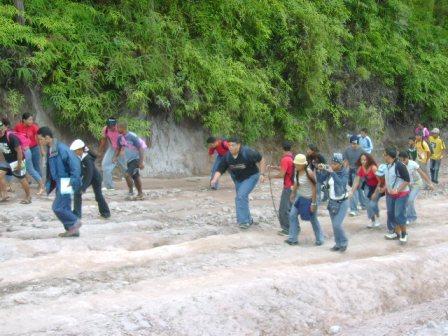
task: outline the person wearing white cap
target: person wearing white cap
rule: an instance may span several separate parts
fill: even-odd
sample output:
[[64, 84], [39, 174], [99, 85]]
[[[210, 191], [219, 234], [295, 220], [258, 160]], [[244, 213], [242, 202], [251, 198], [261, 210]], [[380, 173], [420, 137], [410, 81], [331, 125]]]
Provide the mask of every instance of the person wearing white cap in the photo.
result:
[[102, 177], [95, 165], [96, 156], [91, 152], [82, 140], [77, 139], [71, 144], [70, 148], [76, 155], [80, 159], [81, 165], [82, 184], [80, 190], [74, 194], [74, 208], [73, 212], [78, 218], [82, 218], [82, 194], [85, 193], [88, 187], [92, 186], [95, 195], [95, 199], [98, 204], [100, 215], [104, 218], [110, 218], [110, 210], [106, 201], [102, 193], [101, 184], [102, 186]]
[[299, 215], [303, 221], [310, 221], [315, 235], [315, 245], [319, 246], [324, 243], [324, 235], [317, 217], [317, 182], [314, 172], [308, 167], [308, 163], [305, 155], [301, 154], [297, 154], [295, 157], [293, 162], [295, 166], [295, 182], [291, 194], [291, 201], [292, 205], [289, 216], [289, 238], [284, 242], [290, 245], [298, 245], [298, 235], [300, 232], [300, 227], [298, 219]]
[[438, 128], [434, 128], [431, 132], [431, 136], [429, 138], [429, 143], [433, 150], [430, 159], [430, 169], [431, 181], [436, 184], [438, 184], [438, 177], [441, 163], [446, 147], [444, 141], [439, 137], [440, 131]]

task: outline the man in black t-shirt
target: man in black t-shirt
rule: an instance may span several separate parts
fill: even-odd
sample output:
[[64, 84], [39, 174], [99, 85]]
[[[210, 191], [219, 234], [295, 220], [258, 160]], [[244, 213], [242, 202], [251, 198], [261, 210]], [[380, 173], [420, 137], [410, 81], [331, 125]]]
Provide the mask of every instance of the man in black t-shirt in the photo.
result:
[[[0, 121], [0, 152], [3, 157], [0, 156], [0, 202], [4, 202], [8, 200], [5, 176], [11, 176], [13, 175], [19, 179], [27, 197], [20, 202], [23, 204], [27, 204], [31, 203], [31, 198], [29, 185], [25, 175], [20, 174], [24, 164], [24, 158], [19, 139], [14, 134], [6, 132], [8, 131], [7, 127], [3, 121]], [[15, 164], [16, 166], [14, 172], [11, 168], [11, 164]]]
[[249, 195], [255, 187], [260, 177], [260, 171], [258, 164], [261, 166], [262, 174], [261, 182], [264, 182], [264, 161], [261, 154], [257, 151], [246, 146], [242, 146], [241, 141], [237, 138], [232, 138], [228, 140], [229, 150], [220, 164], [217, 171], [210, 183], [212, 186], [216, 184], [222, 174], [229, 170], [236, 189], [236, 196], [235, 200], [236, 208], [237, 222], [241, 229], [248, 229], [253, 223], [253, 219], [250, 213], [249, 206]]

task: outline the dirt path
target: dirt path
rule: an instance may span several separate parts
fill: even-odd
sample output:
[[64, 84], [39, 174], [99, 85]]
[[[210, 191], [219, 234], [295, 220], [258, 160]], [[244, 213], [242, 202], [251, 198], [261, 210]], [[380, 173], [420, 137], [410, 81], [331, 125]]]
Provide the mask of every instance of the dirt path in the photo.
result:
[[[93, 194], [89, 193], [84, 198], [84, 225], [79, 239], [63, 239], [55, 238], [62, 228], [51, 212], [51, 198], [35, 198], [33, 204], [26, 207], [15, 202], [0, 207], [0, 335], [327, 335], [331, 327], [341, 335], [448, 335], [448, 227], [447, 176], [445, 172], [436, 194], [423, 193], [417, 204], [420, 221], [409, 228], [409, 243], [405, 247], [383, 239], [384, 226], [378, 230], [366, 229], [366, 214], [346, 220], [350, 243], [346, 254], [329, 252], [333, 244], [331, 226], [324, 206], [319, 212], [327, 242], [321, 247], [314, 246], [314, 238], [309, 223], [303, 223], [299, 247], [291, 247], [283, 243], [284, 238], [276, 234], [278, 227], [273, 210], [267, 183], [256, 187], [251, 204], [257, 224], [244, 233], [235, 225], [232, 184], [227, 178], [224, 182], [223, 189], [217, 192], [207, 190], [207, 178], [165, 179], [145, 179], [146, 200], [141, 202], [124, 202], [125, 190], [106, 195], [114, 216], [108, 221], [98, 216]], [[280, 194], [281, 182], [274, 181], [275, 196]], [[382, 200], [382, 222], [386, 220]]]

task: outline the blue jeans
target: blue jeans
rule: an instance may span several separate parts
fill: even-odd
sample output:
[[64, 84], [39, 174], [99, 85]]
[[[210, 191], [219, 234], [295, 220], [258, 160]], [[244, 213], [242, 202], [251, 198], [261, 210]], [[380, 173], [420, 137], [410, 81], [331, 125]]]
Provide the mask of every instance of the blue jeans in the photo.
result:
[[407, 220], [410, 222], [414, 222], [417, 220], [417, 216], [415, 208], [415, 201], [420, 191], [420, 187], [415, 185], [411, 187], [411, 192], [409, 195], [406, 207], [406, 212]]
[[[216, 155], [214, 163], [211, 170], [211, 179], [213, 178], [215, 174], [218, 169], [218, 168], [222, 161], [223, 161], [224, 157], [219, 155]], [[214, 189], [218, 189], [219, 187], [219, 183], [217, 182], [211, 187]]]
[[[289, 241], [294, 242], [298, 242], [298, 235], [301, 231], [298, 218], [299, 216], [299, 212], [297, 208], [293, 205], [290, 212], [289, 217]], [[318, 221], [316, 212], [311, 214], [310, 220], [315, 235], [316, 243], [324, 243], [324, 237], [319, 221]], [[299, 197], [297, 195], [295, 203]]]
[[401, 226], [406, 224], [407, 219], [406, 214], [406, 206], [408, 201], [409, 195], [397, 199], [393, 198], [389, 195], [386, 195], [387, 215], [387, 227], [390, 232], [394, 231], [396, 226], [399, 225]]
[[346, 200], [340, 204], [339, 211], [333, 216], [330, 211], [330, 217], [334, 234], [335, 244], [338, 247], [344, 247], [348, 245], [348, 240], [345, 234], [343, 227], [343, 223], [349, 208], [349, 200]]
[[41, 162], [41, 153], [39, 145], [31, 148], [30, 149], [32, 155], [32, 158], [33, 166], [36, 172], [42, 177]]
[[59, 190], [57, 190], [55, 199], [52, 206], [53, 211], [57, 217], [62, 223], [65, 229], [68, 230], [78, 221], [78, 217], [73, 213], [71, 208], [72, 204], [71, 199], [71, 195], [62, 195]]
[[236, 195], [235, 199], [237, 220], [237, 224], [252, 224], [253, 220], [250, 213], [249, 206], [249, 194], [253, 191], [259, 179], [260, 174], [257, 173], [253, 175], [242, 181], [238, 181], [234, 179], [236, 191]]
[[375, 197], [372, 197], [369, 201], [368, 199], [367, 208], [367, 212], [368, 218], [372, 220], [372, 222], [375, 218], [375, 216], [379, 216], [379, 206], [378, 204], [380, 199], [379, 195]]
[[431, 181], [435, 183], [438, 183], [438, 177], [441, 164], [441, 160], [435, 160], [431, 159], [430, 162], [430, 169]]
[[103, 182], [104, 186], [108, 189], [114, 189], [113, 175], [112, 177], [113, 171], [118, 164], [123, 174], [125, 174], [127, 167], [126, 161], [124, 156], [120, 155], [118, 159], [117, 163], [113, 163], [112, 160], [116, 151], [110, 146], [105, 153], [102, 163], [103, 177]]
[[42, 180], [42, 178], [38, 171], [35, 169], [33, 160], [32, 153], [31, 149], [26, 149], [24, 153], [26, 165], [26, 170], [29, 175], [37, 182], [40, 183]]
[[[365, 194], [365, 190], [360, 186], [353, 195], [350, 199], [350, 211], [357, 213], [358, 213], [358, 203], [364, 208], [368, 207], [367, 206], [368, 200]], [[350, 175], [351, 181], [354, 181], [356, 177], [357, 172], [356, 171], [351, 169], [350, 171], [351, 177]]]
[[287, 231], [289, 230], [289, 222], [290, 224], [289, 216], [291, 208], [292, 205], [290, 200], [291, 190], [290, 188], [283, 188], [279, 207], [279, 212], [278, 217], [280, 224], [282, 230]]

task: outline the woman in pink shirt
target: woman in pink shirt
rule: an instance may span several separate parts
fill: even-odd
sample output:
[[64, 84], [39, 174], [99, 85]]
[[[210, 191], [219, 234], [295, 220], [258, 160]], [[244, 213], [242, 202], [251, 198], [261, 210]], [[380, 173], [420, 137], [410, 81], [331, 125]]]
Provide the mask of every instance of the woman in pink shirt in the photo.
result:
[[25, 150], [24, 153], [27, 173], [38, 183], [39, 187], [38, 195], [42, 194], [44, 190], [42, 179], [41, 166], [41, 149], [38, 143], [37, 138], [37, 134], [39, 127], [34, 121], [33, 116], [29, 113], [24, 113], [22, 116], [22, 121], [15, 126], [14, 132], [19, 133], [23, 135], [28, 139], [29, 143], [29, 149]]

